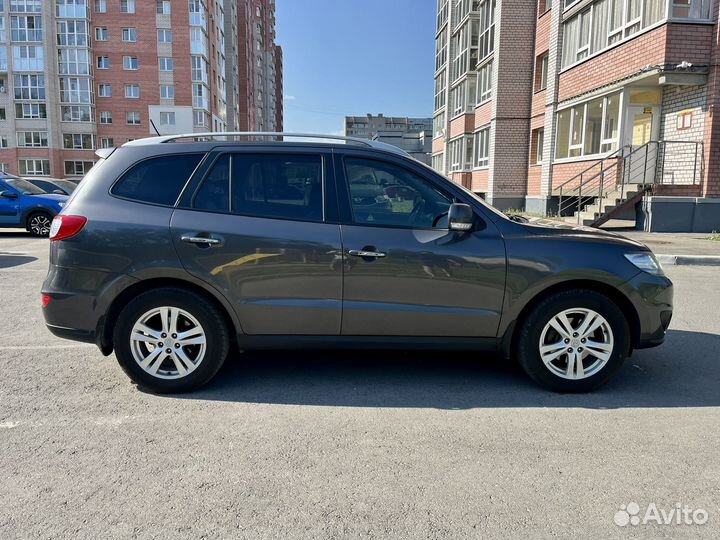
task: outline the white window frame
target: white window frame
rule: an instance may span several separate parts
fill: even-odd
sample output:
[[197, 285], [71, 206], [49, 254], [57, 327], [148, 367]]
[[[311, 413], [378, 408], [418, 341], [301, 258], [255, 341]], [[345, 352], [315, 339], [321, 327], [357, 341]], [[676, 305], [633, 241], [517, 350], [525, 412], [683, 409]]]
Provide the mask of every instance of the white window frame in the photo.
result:
[[124, 14], [136, 14], [136, 9], [135, 0], [120, 0], [120, 12]]
[[132, 99], [140, 99], [140, 85], [135, 83], [129, 83], [125, 85], [125, 98]]
[[176, 113], [173, 111], [160, 111], [159, 116], [160, 126], [176, 126]]
[[[18, 171], [20, 175], [27, 176], [50, 176], [50, 160], [41, 158], [23, 158], [18, 160]], [[32, 167], [28, 167], [28, 165], [32, 165]]]
[[157, 37], [158, 43], [171, 44], [173, 43], [173, 34], [172, 29], [162, 28], [157, 30]]
[[175, 85], [160, 85], [160, 98], [162, 99], [175, 100]]
[[[123, 55], [123, 70], [130, 71], [139, 71], [139, 61], [138, 57], [129, 55]], [[134, 63], [134, 68], [133, 66]]]
[[[473, 169], [485, 169], [489, 168], [490, 146], [490, 141], [491, 131], [490, 126], [485, 126], [473, 133], [474, 142]], [[481, 153], [481, 147], [485, 151]]]
[[111, 98], [112, 96], [112, 85], [110, 84], [105, 83], [101, 83], [99, 84], [98, 85], [98, 97], [107, 98]]
[[158, 57], [158, 63], [159, 71], [164, 72], [174, 72], [174, 61], [173, 57]]
[[[16, 134], [17, 147], [22, 148], [49, 148], [48, 137], [48, 131], [18, 131]], [[28, 145], [28, 135], [30, 139], [30, 143]]]
[[122, 41], [128, 43], [135, 43], [137, 40], [137, 29], [134, 27], [127, 27], [122, 29]]

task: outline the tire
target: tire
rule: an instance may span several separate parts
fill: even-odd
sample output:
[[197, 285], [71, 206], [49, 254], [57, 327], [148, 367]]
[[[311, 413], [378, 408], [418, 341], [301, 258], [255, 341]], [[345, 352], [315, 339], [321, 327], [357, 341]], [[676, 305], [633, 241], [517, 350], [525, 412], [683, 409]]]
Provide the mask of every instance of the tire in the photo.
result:
[[[630, 333], [628, 323], [620, 308], [609, 298], [595, 291], [584, 289], [573, 289], [556, 293], [542, 300], [521, 323], [516, 349], [520, 365], [535, 382], [553, 391], [565, 393], [580, 393], [593, 391], [603, 385], [618, 372], [630, 350]], [[582, 326], [587, 322], [589, 335]]]
[[53, 218], [51, 214], [45, 211], [35, 211], [29, 215], [26, 221], [26, 229], [35, 237], [45, 237], [49, 236], [50, 228]]
[[[198, 389], [210, 381], [223, 365], [229, 350], [229, 338], [227, 325], [218, 310], [202, 296], [188, 290], [176, 288], [163, 288], [146, 292], [131, 301], [120, 313], [113, 332], [113, 343], [116, 357], [120, 365], [130, 379], [142, 387], [156, 393], [181, 393]], [[163, 316], [169, 322], [163, 327]]]

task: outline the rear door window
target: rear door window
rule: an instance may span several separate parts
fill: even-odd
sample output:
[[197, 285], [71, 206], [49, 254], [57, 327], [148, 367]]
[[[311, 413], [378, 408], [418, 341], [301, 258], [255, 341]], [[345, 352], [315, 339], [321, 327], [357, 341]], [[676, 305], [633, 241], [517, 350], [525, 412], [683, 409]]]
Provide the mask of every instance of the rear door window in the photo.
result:
[[214, 212], [228, 212], [233, 214], [256, 217], [319, 222], [323, 221], [323, 174], [322, 159], [320, 155], [267, 154], [263, 155], [238, 153], [219, 157], [195, 195], [192, 206], [196, 209]]
[[169, 206], [174, 205], [186, 183], [205, 154], [176, 154], [152, 158], [141, 161], [124, 174], [112, 188], [111, 193], [117, 196], [141, 202]]

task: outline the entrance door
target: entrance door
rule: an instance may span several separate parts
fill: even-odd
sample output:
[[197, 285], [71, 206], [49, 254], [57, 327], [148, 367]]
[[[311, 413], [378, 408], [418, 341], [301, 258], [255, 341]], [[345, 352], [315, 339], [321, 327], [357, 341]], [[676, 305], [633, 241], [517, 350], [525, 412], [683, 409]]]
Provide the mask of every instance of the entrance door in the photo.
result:
[[625, 151], [627, 155], [624, 174], [626, 183], [637, 184], [649, 184], [653, 182], [658, 154], [658, 147], [654, 144], [647, 144], [656, 139], [659, 125], [656, 107], [630, 106], [628, 110], [628, 126], [625, 144], [631, 148]]

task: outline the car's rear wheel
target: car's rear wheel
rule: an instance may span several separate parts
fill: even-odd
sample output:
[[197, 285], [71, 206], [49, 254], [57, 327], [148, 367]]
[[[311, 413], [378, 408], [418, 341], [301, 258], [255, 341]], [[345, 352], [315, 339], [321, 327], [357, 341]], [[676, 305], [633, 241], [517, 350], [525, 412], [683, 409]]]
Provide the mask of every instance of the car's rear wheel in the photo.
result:
[[116, 356], [121, 366], [131, 379], [141, 386], [157, 393], [176, 393], [189, 391], [199, 388], [211, 380], [222, 366], [228, 353], [229, 345], [228, 330], [222, 316], [214, 306], [204, 298], [190, 291], [180, 289], [166, 288], [146, 292], [131, 301], [120, 313], [113, 335], [113, 343]]
[[558, 392], [586, 392], [594, 390], [609, 380], [621, 367], [629, 351], [630, 335], [628, 323], [620, 308], [608, 297], [592, 290], [576, 289], [556, 293], [542, 300], [521, 324], [517, 347], [520, 364], [529, 376], [541, 385]]
[[53, 218], [49, 213], [41, 211], [33, 213], [28, 217], [26, 227], [29, 232], [34, 236], [39, 237], [48, 237]]

